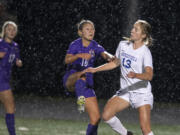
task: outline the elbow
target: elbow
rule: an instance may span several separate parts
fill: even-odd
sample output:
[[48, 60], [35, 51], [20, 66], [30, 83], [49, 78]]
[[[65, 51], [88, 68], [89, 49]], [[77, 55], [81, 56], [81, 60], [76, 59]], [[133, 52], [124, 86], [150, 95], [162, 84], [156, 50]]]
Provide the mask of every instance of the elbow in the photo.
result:
[[153, 75], [149, 75], [147, 79], [148, 81], [152, 81], [153, 77]]
[[64, 62], [66, 64], [70, 64], [71, 62], [67, 59], [65, 59]]
[[66, 60], [63, 61], [65, 62], [63, 63], [68, 64], [68, 61]]
[[152, 81], [152, 79], [154, 78], [150, 77], [149, 76], [148, 81]]
[[0, 53], [0, 58], [3, 58], [5, 55], [5, 53]]

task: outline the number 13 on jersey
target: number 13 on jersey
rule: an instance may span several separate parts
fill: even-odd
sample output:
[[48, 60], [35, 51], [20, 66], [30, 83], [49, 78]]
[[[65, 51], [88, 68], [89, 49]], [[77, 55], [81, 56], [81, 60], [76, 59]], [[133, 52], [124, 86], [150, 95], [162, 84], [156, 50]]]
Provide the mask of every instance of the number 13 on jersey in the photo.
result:
[[123, 57], [122, 64], [125, 68], [131, 68], [131, 60], [124, 58]]

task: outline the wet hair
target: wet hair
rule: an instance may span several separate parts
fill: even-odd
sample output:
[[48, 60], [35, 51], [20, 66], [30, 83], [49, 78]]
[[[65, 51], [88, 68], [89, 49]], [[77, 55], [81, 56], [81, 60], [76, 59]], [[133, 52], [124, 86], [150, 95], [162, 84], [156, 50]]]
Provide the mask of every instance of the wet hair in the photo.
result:
[[14, 26], [16, 30], [17, 33], [17, 28], [18, 30], [16, 23], [12, 21], [7, 21], [3, 24], [2, 29], [2, 31], [0, 35], [0, 37], [4, 39], [5, 37], [5, 31], [6, 27], [10, 24]]
[[88, 23], [93, 25], [94, 27], [94, 23], [93, 22], [89, 20], [84, 20], [84, 19], [80, 21], [77, 25], [78, 30], [82, 30], [84, 25]]
[[144, 42], [147, 46], [151, 46], [152, 44], [152, 40], [153, 40], [151, 36], [151, 26], [147, 21], [143, 20], [137, 20], [136, 23], [140, 24], [141, 29], [143, 34], [146, 34], [146, 36], [143, 40]]
[[[143, 42], [146, 43], [144, 44], [148, 46], [148, 47], [152, 45], [152, 42], [153, 40], [151, 36], [151, 26], [147, 21], [143, 20], [138, 20], [134, 23], [136, 23], [140, 24], [141, 29], [143, 34], [147, 35], [146, 36], [143, 40]], [[131, 41], [131, 39], [127, 37], [122, 37], [126, 40]]]

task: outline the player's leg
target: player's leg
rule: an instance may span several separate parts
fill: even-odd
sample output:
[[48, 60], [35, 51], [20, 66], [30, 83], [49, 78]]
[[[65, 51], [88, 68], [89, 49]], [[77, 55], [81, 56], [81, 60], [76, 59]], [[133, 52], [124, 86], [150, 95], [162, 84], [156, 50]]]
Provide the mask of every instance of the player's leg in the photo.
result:
[[153, 106], [153, 96], [151, 92], [149, 93], [132, 93], [132, 97], [131, 95], [133, 101], [134, 101], [133, 103], [134, 107], [138, 109], [139, 115], [139, 119], [141, 128], [143, 135], [153, 135], [153, 132], [151, 130], [150, 115], [151, 117], [151, 110]]
[[109, 100], [105, 106], [102, 116], [104, 121], [108, 124], [109, 124], [112, 129], [118, 133], [120, 133], [122, 135], [133, 135], [129, 133], [128, 133], [127, 129], [123, 126], [121, 122], [115, 115], [116, 113], [121, 111], [125, 109], [130, 105], [128, 101], [129, 100], [126, 100], [118, 96], [115, 96], [110, 99]]
[[86, 135], [97, 135], [98, 124], [100, 120], [100, 114], [98, 104], [96, 97], [88, 97], [87, 99], [86, 97], [85, 103], [85, 107], [90, 119], [90, 123], [88, 124], [87, 131]]
[[85, 92], [88, 88], [87, 87], [86, 78], [84, 75], [80, 77], [75, 83], [75, 91], [77, 98], [78, 109], [80, 113], [83, 112], [84, 112], [85, 108]]
[[10, 135], [14, 135], [16, 134], [15, 131], [15, 122], [14, 117], [15, 107], [13, 94], [11, 90], [4, 90], [6, 91], [2, 91], [0, 92], [0, 96], [1, 102], [2, 102], [4, 106], [6, 111], [6, 115], [5, 118], [7, 127]]
[[142, 106], [138, 108], [139, 116], [140, 123], [141, 129], [143, 133], [143, 135], [151, 135], [152, 134], [150, 121], [151, 107], [150, 105], [145, 105], [143, 106]]
[[73, 92], [75, 88], [75, 84], [78, 79], [80, 78], [83, 73], [84, 72], [77, 72], [70, 74], [66, 80], [65, 85], [68, 91]]

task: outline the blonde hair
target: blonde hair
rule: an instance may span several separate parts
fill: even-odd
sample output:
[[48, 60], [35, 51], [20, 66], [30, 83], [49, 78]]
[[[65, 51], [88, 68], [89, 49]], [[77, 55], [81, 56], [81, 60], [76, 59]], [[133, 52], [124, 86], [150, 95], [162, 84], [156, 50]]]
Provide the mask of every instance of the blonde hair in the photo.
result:
[[7, 21], [3, 24], [2, 29], [2, 31], [0, 35], [2, 39], [3, 38], [4, 40], [5, 36], [5, 30], [6, 28], [9, 24], [14, 26], [16, 30], [16, 34], [18, 30], [18, 28], [15, 22], [11, 21]]
[[[139, 23], [142, 30], [142, 33], [146, 35], [146, 36], [143, 40], [143, 42], [146, 43], [144, 44], [148, 46], [148, 47], [152, 45], [153, 40], [151, 36], [151, 26], [147, 21], [143, 20], [138, 20], [134, 23]], [[123, 37], [125, 40], [132, 41], [131, 39], [127, 37]]]

